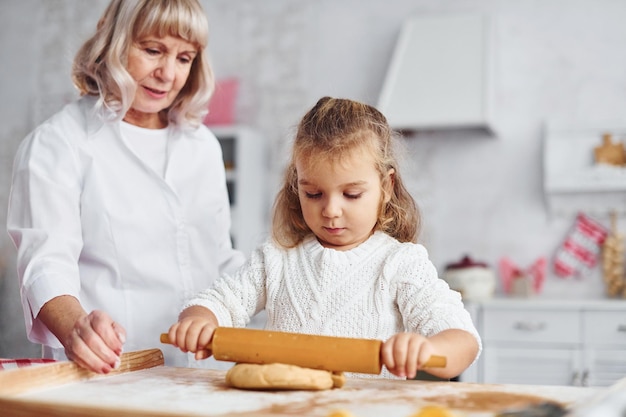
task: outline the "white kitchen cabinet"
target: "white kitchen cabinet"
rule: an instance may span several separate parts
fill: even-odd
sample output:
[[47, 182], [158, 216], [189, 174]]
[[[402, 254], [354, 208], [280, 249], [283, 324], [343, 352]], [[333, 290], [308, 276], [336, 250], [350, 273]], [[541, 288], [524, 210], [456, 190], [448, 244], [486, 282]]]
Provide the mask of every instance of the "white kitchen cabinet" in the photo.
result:
[[608, 386], [626, 376], [626, 300], [605, 300], [591, 301], [575, 300], [569, 301], [521, 299], [499, 299], [476, 304], [472, 307], [478, 311], [476, 323], [483, 341], [483, 352], [479, 361], [476, 382], [553, 385]]
[[609, 311], [595, 310], [588, 310], [583, 317], [583, 323], [584, 345], [587, 347], [584, 352], [584, 368], [581, 377], [583, 385], [598, 386], [605, 386], [626, 375], [626, 310]]
[[267, 170], [265, 165], [267, 160], [264, 139], [256, 130], [243, 126], [209, 126], [210, 130], [215, 134], [221, 144], [226, 172], [227, 183], [231, 205], [231, 215], [232, 221], [231, 234], [234, 247], [249, 256], [252, 250], [266, 238], [269, 221], [268, 217], [266, 177]]
[[611, 385], [617, 380], [626, 376], [626, 344], [618, 348], [614, 349], [597, 348], [599, 347], [585, 349], [584, 354], [584, 366], [580, 375], [580, 385], [587, 386], [607, 386]]
[[580, 378], [578, 373], [581, 365], [579, 348], [541, 348], [541, 345], [527, 345], [523, 344], [515, 346], [497, 345], [492, 347], [488, 343], [483, 353], [482, 382], [487, 383], [533, 384], [548, 385], [580, 385], [573, 379]]

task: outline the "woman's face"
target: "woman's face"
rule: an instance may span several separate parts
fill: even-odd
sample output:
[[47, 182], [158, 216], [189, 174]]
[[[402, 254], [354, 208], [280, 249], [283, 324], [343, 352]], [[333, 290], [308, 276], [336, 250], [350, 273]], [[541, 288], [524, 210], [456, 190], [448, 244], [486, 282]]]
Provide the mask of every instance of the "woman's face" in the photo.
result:
[[129, 52], [127, 69], [137, 84], [137, 90], [130, 109], [124, 117], [125, 121], [138, 126], [149, 128], [164, 128], [168, 121], [160, 119], [159, 112], [170, 106], [188, 79], [193, 61], [199, 52], [194, 45], [180, 38], [169, 36], [161, 38], [154, 36], [150, 36], [140, 39], [132, 45]]

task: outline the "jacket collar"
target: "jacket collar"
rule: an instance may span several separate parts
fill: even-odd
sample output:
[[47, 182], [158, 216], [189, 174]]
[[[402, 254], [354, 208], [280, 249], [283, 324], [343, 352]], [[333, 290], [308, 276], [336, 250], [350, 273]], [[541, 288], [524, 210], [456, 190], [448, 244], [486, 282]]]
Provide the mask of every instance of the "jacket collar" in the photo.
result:
[[[86, 124], [86, 131], [89, 137], [95, 136], [106, 125], [113, 129], [120, 135], [120, 123], [122, 119], [114, 110], [100, 103], [99, 97], [95, 96], [85, 95], [79, 99], [80, 110], [83, 112], [83, 116]], [[176, 126], [175, 128], [170, 130], [170, 134], [174, 137], [177, 137], [181, 135], [184, 129]]]

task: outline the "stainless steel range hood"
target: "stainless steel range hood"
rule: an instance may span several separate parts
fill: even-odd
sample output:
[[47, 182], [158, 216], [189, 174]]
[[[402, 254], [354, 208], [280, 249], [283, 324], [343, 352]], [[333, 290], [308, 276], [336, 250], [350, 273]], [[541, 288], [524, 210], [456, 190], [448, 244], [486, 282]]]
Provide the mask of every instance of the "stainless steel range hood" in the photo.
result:
[[483, 129], [491, 133], [491, 54], [489, 22], [485, 15], [472, 14], [468, 15], [430, 15], [410, 18], [403, 24], [384, 83], [378, 105], [394, 129], [414, 131], [440, 129]]

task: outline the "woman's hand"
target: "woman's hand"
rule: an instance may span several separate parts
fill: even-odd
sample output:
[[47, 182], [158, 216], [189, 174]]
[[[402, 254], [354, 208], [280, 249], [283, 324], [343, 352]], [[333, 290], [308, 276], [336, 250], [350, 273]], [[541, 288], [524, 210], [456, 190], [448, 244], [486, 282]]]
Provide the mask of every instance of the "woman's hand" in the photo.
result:
[[168, 332], [170, 343], [180, 348], [181, 351], [195, 353], [195, 360], [207, 359], [212, 353], [210, 348], [210, 344], [214, 332], [218, 325], [216, 317], [209, 309], [199, 306], [193, 306], [186, 309], [180, 314], [178, 322], [171, 326]]
[[414, 333], [398, 333], [383, 343], [381, 350], [381, 358], [383, 363], [391, 373], [399, 377], [405, 377], [411, 379], [415, 377], [418, 370], [422, 368], [423, 364], [427, 362], [431, 355], [435, 354], [435, 350], [431, 342], [424, 336]]
[[90, 313], [86, 313], [76, 298], [68, 295], [53, 298], [43, 306], [37, 318], [42, 321], [61, 343], [65, 349], [66, 356], [80, 366], [93, 372], [105, 374], [110, 372], [119, 366], [121, 354], [126, 337], [125, 329], [111, 318], [107, 313], [95, 310]]
[[62, 342], [65, 348], [66, 356], [81, 366], [92, 371], [105, 374], [119, 367], [124, 343], [126, 338], [125, 329], [119, 324], [115, 322], [105, 313], [101, 311], [95, 310], [90, 313], [79, 318], [66, 338]]

